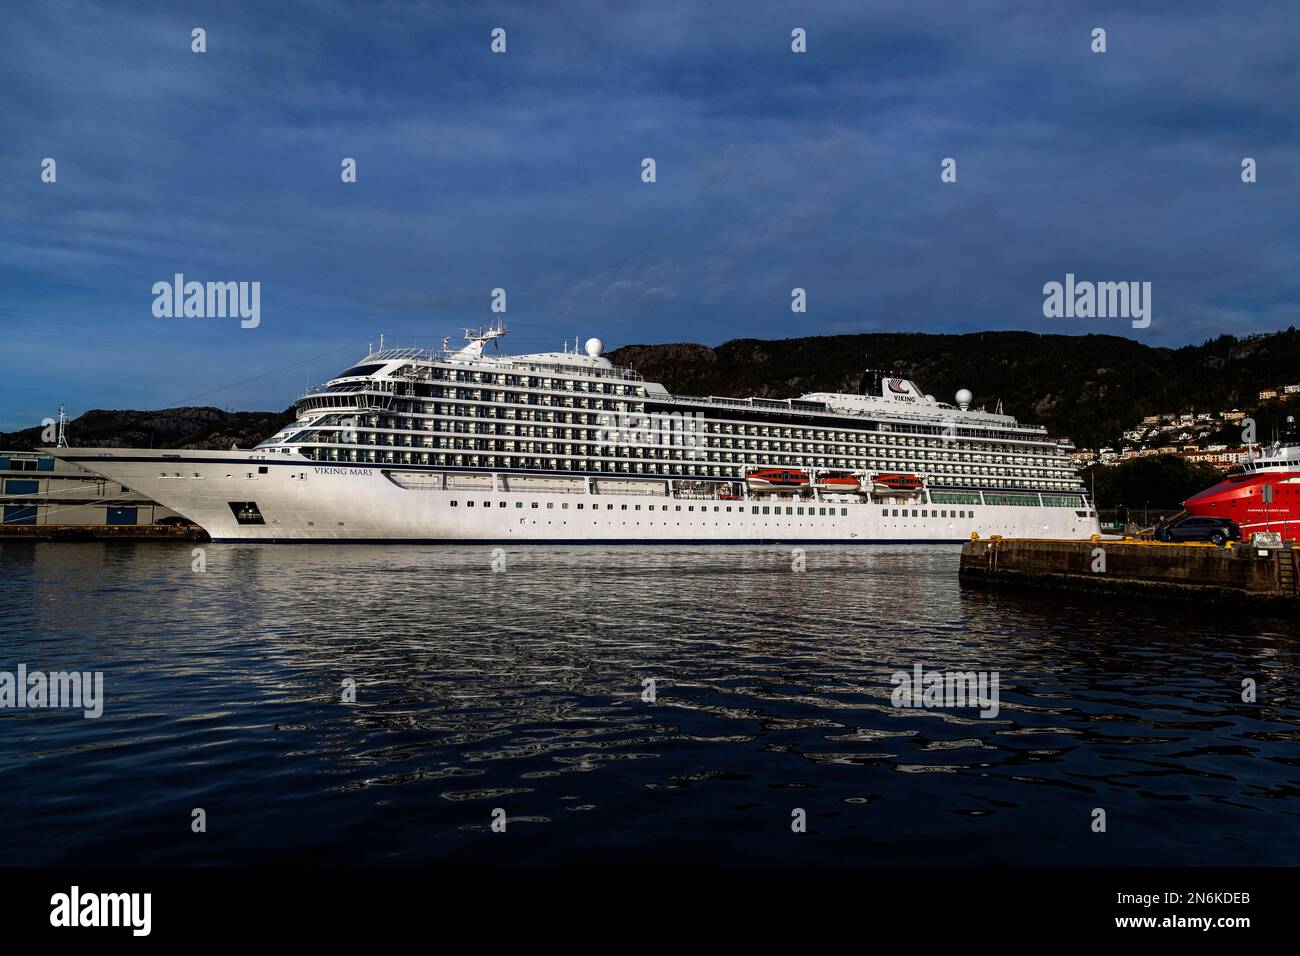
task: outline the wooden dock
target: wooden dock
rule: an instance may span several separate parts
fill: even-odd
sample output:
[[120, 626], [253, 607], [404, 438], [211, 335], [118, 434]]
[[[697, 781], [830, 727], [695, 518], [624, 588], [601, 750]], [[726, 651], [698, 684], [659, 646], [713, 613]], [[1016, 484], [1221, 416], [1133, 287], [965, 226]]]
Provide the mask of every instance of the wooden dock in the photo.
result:
[[1108, 540], [1096, 536], [1092, 540], [1012, 539], [997, 537], [971, 540], [963, 546], [959, 575], [963, 584], [986, 586], [1021, 586], [1218, 602], [1293, 609], [1300, 605], [1300, 547], [1263, 549], [1241, 544], [1224, 547], [1198, 543], [1170, 544], [1138, 539]]

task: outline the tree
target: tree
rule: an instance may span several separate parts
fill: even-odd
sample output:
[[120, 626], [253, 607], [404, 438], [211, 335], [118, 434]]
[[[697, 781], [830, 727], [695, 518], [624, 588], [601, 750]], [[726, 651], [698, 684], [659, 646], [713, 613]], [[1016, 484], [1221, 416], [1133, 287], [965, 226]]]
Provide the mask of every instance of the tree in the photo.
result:
[[1115, 466], [1093, 466], [1084, 473], [1085, 485], [1092, 487], [1095, 480], [1096, 507], [1107, 509], [1125, 505], [1131, 509], [1147, 507], [1169, 513], [1179, 510], [1184, 500], [1222, 480], [1223, 474], [1211, 465], [1172, 455], [1132, 459]]

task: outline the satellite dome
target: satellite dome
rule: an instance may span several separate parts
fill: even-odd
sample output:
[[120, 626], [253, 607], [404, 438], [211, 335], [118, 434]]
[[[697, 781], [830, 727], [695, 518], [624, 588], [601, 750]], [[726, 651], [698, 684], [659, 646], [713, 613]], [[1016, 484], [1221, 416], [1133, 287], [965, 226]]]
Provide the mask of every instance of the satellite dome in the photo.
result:
[[603, 350], [603, 342], [598, 338], [592, 337], [587, 340], [585, 344], [585, 351], [587, 355], [594, 358], [600, 356]]
[[926, 394], [924, 397], [926, 402], [930, 404], [935, 404], [935, 397], [931, 394]]
[[969, 390], [964, 388], [959, 390], [958, 390], [955, 396], [956, 402], [960, 405], [968, 405], [973, 399], [973, 393]]

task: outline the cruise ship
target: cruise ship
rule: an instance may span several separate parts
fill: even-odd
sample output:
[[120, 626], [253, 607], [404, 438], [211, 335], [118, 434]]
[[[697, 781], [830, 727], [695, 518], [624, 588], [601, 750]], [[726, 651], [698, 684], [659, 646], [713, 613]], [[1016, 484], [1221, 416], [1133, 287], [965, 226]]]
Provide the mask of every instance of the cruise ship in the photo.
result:
[[295, 422], [251, 449], [226, 452], [56, 448], [45, 451], [132, 490], [198, 523], [218, 542], [647, 543], [955, 543], [980, 535], [1087, 538], [1100, 530], [1066, 443], [1004, 414], [971, 409], [971, 393], [961, 389], [954, 404], [939, 402], [905, 378], [867, 371], [858, 394], [816, 393], [785, 399], [678, 396], [605, 358], [598, 338], [554, 352], [510, 356], [485, 350], [507, 332], [500, 324], [468, 332], [460, 349], [379, 348], [297, 400]]

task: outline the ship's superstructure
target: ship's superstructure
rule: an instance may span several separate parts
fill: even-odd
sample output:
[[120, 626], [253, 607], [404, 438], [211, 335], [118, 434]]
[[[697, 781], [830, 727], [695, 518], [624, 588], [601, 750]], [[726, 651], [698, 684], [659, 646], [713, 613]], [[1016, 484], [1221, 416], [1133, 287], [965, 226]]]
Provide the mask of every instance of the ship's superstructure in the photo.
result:
[[1063, 443], [1004, 414], [973, 410], [964, 389], [953, 406], [936, 400], [904, 378], [868, 371], [857, 394], [816, 393], [789, 400], [678, 396], [605, 358], [599, 339], [557, 352], [512, 356], [487, 354], [486, 346], [506, 333], [501, 325], [469, 333], [462, 349], [381, 348], [297, 400], [296, 421], [253, 449], [220, 453], [71, 449], [54, 452], [121, 482], [194, 519], [219, 540], [619, 541], [958, 541], [975, 532], [1085, 538], [1097, 531], [1096, 518]]

